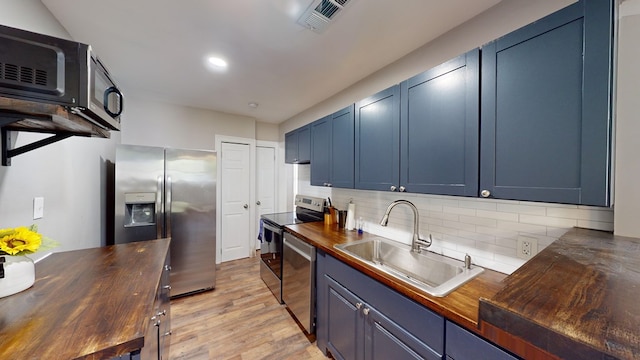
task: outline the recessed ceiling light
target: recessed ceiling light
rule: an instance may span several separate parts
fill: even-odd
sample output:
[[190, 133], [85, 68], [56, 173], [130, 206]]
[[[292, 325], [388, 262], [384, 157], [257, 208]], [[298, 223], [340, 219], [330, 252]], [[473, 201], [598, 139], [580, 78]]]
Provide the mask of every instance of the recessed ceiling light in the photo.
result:
[[210, 56], [206, 58], [206, 62], [208, 67], [213, 70], [223, 70], [227, 68], [228, 66], [227, 62], [221, 58], [213, 56]]

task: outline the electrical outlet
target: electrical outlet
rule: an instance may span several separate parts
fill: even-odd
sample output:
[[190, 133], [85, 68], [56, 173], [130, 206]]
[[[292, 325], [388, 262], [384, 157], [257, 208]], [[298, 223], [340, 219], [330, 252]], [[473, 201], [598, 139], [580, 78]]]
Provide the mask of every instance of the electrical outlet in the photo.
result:
[[533, 257], [538, 251], [538, 239], [532, 236], [528, 236], [520, 235], [517, 240], [517, 255], [519, 258], [527, 260]]

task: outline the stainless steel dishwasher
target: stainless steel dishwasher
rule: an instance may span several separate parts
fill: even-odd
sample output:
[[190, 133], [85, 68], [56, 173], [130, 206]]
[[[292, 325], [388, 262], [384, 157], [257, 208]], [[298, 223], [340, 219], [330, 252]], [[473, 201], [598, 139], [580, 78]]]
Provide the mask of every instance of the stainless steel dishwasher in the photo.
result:
[[315, 273], [316, 251], [315, 247], [308, 244], [291, 234], [285, 231], [283, 245], [282, 293], [283, 301], [297, 320], [309, 334], [315, 333]]

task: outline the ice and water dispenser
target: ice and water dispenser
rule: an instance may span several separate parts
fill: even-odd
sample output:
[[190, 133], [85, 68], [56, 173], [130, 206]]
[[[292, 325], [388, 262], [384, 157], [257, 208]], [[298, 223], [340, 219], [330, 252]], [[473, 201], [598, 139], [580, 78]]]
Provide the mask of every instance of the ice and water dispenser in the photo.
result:
[[124, 225], [125, 227], [155, 225], [156, 221], [155, 215], [156, 213], [156, 193], [151, 192], [145, 193], [125, 193], [125, 212]]

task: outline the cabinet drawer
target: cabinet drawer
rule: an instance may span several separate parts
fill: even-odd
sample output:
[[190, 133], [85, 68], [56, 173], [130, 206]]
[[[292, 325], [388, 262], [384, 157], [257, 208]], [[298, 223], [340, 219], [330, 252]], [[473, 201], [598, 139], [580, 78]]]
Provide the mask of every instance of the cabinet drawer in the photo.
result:
[[487, 341], [458, 326], [451, 322], [447, 321], [446, 326], [446, 351], [447, 359], [456, 360], [517, 360], [518, 358], [510, 354]]

